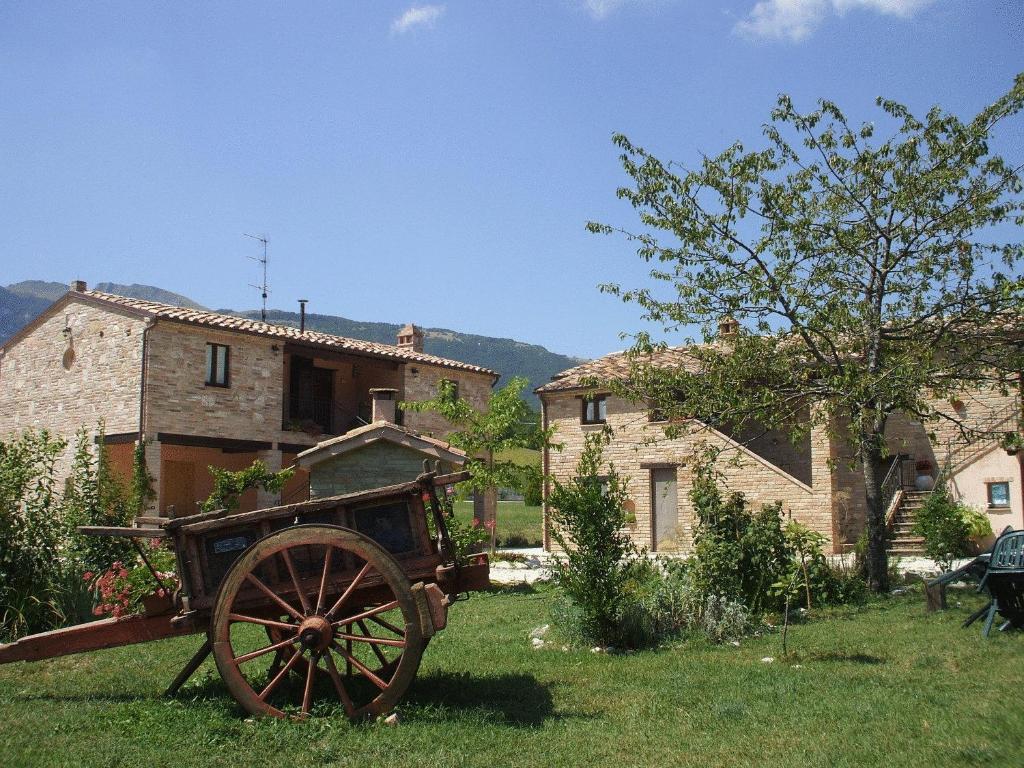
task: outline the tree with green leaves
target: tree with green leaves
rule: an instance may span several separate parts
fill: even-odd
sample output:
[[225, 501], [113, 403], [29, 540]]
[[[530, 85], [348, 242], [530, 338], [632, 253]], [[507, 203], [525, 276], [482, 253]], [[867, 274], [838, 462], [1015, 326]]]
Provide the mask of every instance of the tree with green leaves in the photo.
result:
[[[551, 431], [542, 429], [535, 413], [521, 396], [529, 381], [516, 376], [503, 387], [491, 393], [486, 409], [478, 411], [458, 395], [455, 384], [442, 380], [435, 397], [429, 400], [402, 402], [401, 409], [412, 412], [437, 412], [455, 428], [446, 438], [453, 446], [465, 452], [468, 457], [466, 468], [473, 474], [469, 484], [475, 492], [486, 493], [498, 488], [510, 488], [524, 493], [540, 476], [539, 466], [517, 462], [512, 455], [515, 449], [541, 450], [550, 441]], [[491, 528], [492, 550], [495, 541], [496, 521], [484, 521]]]
[[[874, 123], [852, 124], [835, 103], [821, 100], [812, 112], [800, 113], [788, 96], [781, 96], [764, 131], [766, 147], [750, 151], [738, 142], [691, 169], [662, 161], [619, 134], [614, 139], [631, 184], [617, 193], [638, 211], [642, 227], [637, 232], [590, 222], [592, 232], [624, 234], [652, 269], [653, 286], [626, 289], [613, 283], [601, 289], [639, 306], [643, 319], [673, 333], [700, 326], [705, 344], [692, 343], [693, 370], [663, 369], [651, 364], [654, 343], [649, 333], [635, 333], [633, 373], [618, 392], [677, 418], [710, 413], [719, 423], [784, 428], [796, 435], [820, 424], [848, 439], [851, 459], [862, 469], [866, 488], [869, 585], [878, 592], [888, 588], [882, 484], [886, 456], [885, 427], [892, 414], [903, 413], [926, 423], [958, 417], [935, 407], [936, 402], [967, 390], [1015, 387], [1024, 364], [1022, 248], [1017, 227], [1024, 223], [1020, 167], [989, 151], [993, 130], [1024, 107], [1024, 75], [1019, 75], [1010, 91], [967, 121], [934, 106], [921, 118], [894, 100], [877, 100], [889, 137], [878, 141]], [[736, 319], [740, 328], [719, 327], [724, 318]]]

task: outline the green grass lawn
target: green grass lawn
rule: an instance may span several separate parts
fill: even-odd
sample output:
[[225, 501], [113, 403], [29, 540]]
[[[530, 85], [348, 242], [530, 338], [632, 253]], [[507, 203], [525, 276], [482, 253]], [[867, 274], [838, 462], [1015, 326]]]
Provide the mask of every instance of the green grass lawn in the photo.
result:
[[[536, 547], [542, 545], [542, 508], [538, 506], [526, 506], [523, 502], [511, 501], [499, 501], [497, 515], [497, 537], [499, 546]], [[472, 501], [460, 501], [455, 503], [455, 514], [460, 521], [468, 524], [473, 519]]]
[[322, 766], [616, 766], [941, 766], [1020, 765], [1024, 760], [1024, 711], [1018, 699], [1024, 683], [1024, 634], [997, 634], [985, 641], [976, 626], [962, 631], [958, 624], [979, 601], [974, 594], [952, 594], [963, 606], [938, 614], [925, 614], [920, 593], [855, 609], [843, 609], [790, 629], [791, 659], [781, 660], [778, 634], [744, 641], [739, 648], [694, 640], [663, 650], [621, 655], [530, 648], [528, 631], [546, 621], [553, 592], [544, 586], [482, 593], [452, 608], [449, 627], [429, 646], [416, 683], [400, 707], [401, 724], [352, 726], [340, 716], [299, 723], [249, 719], [229, 697], [209, 661], [174, 701], [162, 698], [161, 691], [199, 643], [198, 638], [184, 638], [35, 663], [0, 667], [0, 766], [25, 766]]

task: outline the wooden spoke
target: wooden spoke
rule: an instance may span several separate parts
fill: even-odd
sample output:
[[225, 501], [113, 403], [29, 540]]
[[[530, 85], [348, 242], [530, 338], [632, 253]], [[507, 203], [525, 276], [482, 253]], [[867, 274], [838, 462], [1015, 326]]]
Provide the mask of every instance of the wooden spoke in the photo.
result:
[[346, 618], [339, 621], [333, 622], [335, 626], [354, 623], [362, 619], [370, 618], [379, 614], [387, 612], [396, 608], [399, 604], [397, 599], [380, 606], [366, 610], [358, 614]]
[[[353, 671], [353, 667], [350, 661], [346, 661], [346, 675], [351, 678]], [[353, 652], [353, 645], [351, 640], [346, 640], [346, 649], [350, 656]], [[345, 627], [345, 632], [351, 635], [352, 633], [352, 625], [348, 623]]]
[[283, 549], [280, 553], [285, 564], [290, 577], [293, 583], [301, 605], [304, 614], [309, 615], [311, 611], [309, 602], [302, 588], [294, 567], [291, 557], [287, 549]]
[[325, 616], [330, 620], [334, 614], [346, 601], [355, 590], [372, 567], [372, 563], [367, 561], [348, 587], [331, 608], [326, 612]]
[[297, 629], [297, 625], [284, 622], [255, 617], [234, 613], [230, 613], [228, 619], [233, 622], [238, 622], [251, 623], [288, 631], [293, 631]]
[[323, 655], [328, 673], [334, 685], [339, 697], [343, 704], [347, 715], [352, 716], [354, 712], [354, 705], [344, 686], [330, 650]]
[[355, 668], [358, 670], [375, 685], [382, 690], [386, 690], [389, 684], [376, 675], [375, 673], [363, 664], [352, 654], [347, 651], [335, 642], [332, 642], [332, 647]]
[[320, 614], [326, 594], [326, 587], [332, 559], [333, 547], [327, 545], [326, 550], [323, 570], [321, 578], [316, 606], [314, 612]]
[[378, 616], [370, 616], [369, 620], [400, 636], [405, 637], [405, 631]]
[[234, 662], [237, 665], [264, 655], [269, 652], [278, 650], [290, 645], [297, 643], [299, 639], [297, 635], [292, 637], [265, 647], [258, 650], [235, 657]]
[[308, 717], [311, 708], [313, 689], [314, 678], [318, 660], [316, 656], [312, 654], [308, 664], [308, 668], [302, 704], [302, 712], [303, 716]]
[[361, 642], [378, 645], [382, 645], [394, 647], [405, 647], [405, 641], [392, 639], [380, 638], [369, 635], [364, 635], [343, 633], [339, 633], [335, 635], [339, 639]]
[[295, 652], [272, 680], [266, 686], [258, 695], [259, 700], [265, 702], [267, 698], [277, 686], [287, 675], [291, 669], [302, 657], [301, 653]]
[[405, 647], [405, 640], [398, 641], [390, 639], [378, 638], [372, 636], [365, 622], [359, 621], [357, 624], [366, 638], [365, 642], [371, 643], [371, 648], [382, 665], [385, 666], [389, 663], [386, 657], [382, 651], [378, 646], [378, 644], [390, 645], [394, 647]]
[[[236, 559], [221, 581], [209, 628], [209, 640], [217, 667], [228, 689], [245, 710], [259, 716], [304, 719], [319, 711], [317, 696], [326, 696], [331, 709], [357, 720], [386, 713], [397, 703], [414, 679], [425, 645], [415, 593], [401, 564], [377, 542], [355, 531], [332, 525], [298, 525], [267, 534]], [[267, 633], [268, 640], [252, 642], [253, 630]], [[296, 686], [281, 683], [295, 677]]]
[[251, 572], [246, 574], [245, 578], [276, 603], [284, 611], [300, 622], [304, 619], [304, 616], [297, 611], [276, 594]]

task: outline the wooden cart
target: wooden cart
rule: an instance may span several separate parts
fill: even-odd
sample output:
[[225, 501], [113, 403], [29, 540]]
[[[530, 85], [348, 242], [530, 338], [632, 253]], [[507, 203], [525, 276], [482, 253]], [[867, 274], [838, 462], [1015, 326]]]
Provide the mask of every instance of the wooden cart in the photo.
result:
[[173, 695], [211, 652], [224, 682], [237, 701], [251, 714], [304, 718], [329, 701], [331, 710], [339, 700], [350, 719], [361, 719], [386, 713], [397, 703], [414, 678], [430, 636], [446, 626], [448, 606], [462, 593], [489, 585], [487, 556], [478, 554], [470, 564], [457, 563], [437, 490], [469, 478], [468, 472], [447, 475], [425, 472], [415, 482], [244, 513], [213, 512], [175, 519], [144, 518], [141, 522], [160, 522], [151, 528], [82, 528], [86, 534], [171, 540], [176, 556], [180, 587], [170, 599], [148, 601], [144, 614], [104, 620], [30, 636], [0, 648], [0, 663], [41, 659], [188, 634], [206, 633], [206, 640], [167, 690]]

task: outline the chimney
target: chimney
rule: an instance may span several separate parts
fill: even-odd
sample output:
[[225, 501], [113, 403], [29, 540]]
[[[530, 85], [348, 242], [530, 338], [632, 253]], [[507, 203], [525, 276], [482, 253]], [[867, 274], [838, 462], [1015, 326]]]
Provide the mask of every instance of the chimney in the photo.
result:
[[719, 322], [718, 330], [720, 338], [725, 339], [733, 339], [738, 335], [740, 328], [740, 323], [730, 316], [725, 316]]
[[85, 292], [87, 289], [87, 285], [85, 281], [76, 279], [70, 283], [70, 290], [74, 292]]
[[368, 390], [372, 399], [372, 422], [383, 421], [394, 423], [396, 414], [396, 396], [399, 390], [391, 388], [372, 388]]
[[397, 346], [400, 348], [422, 353], [424, 336], [423, 331], [413, 324], [409, 323], [399, 330], [397, 338]]
[[299, 299], [298, 301], [300, 305], [300, 333], [304, 333], [305, 327], [306, 309], [306, 305], [309, 299]]

